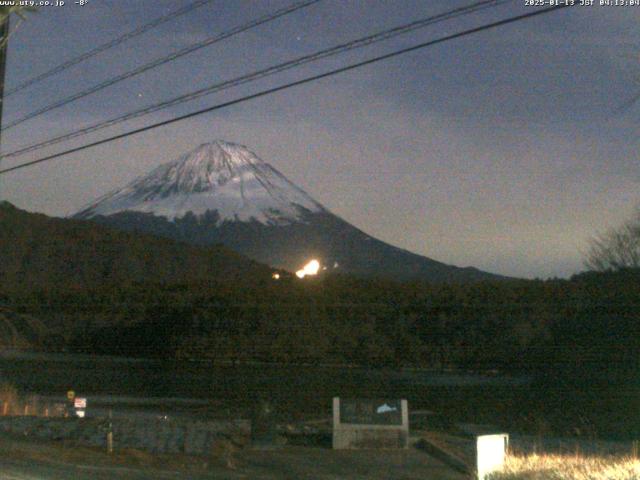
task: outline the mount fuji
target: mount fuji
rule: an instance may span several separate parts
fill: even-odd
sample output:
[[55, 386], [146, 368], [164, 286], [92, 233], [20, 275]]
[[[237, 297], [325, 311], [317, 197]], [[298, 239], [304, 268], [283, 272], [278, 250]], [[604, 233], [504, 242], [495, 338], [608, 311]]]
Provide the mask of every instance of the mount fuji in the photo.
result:
[[467, 282], [504, 278], [471, 267], [463, 268], [447, 265], [390, 245], [373, 238], [332, 213], [270, 165], [243, 146], [223, 141], [215, 141], [198, 147], [174, 161], [160, 166], [145, 176], [136, 179], [123, 188], [105, 195], [73, 216], [79, 219], [87, 219], [128, 231], [150, 233], [197, 245], [223, 244], [255, 260], [276, 267], [296, 271], [314, 257], [332, 271], [400, 280], [421, 280], [439, 282]]

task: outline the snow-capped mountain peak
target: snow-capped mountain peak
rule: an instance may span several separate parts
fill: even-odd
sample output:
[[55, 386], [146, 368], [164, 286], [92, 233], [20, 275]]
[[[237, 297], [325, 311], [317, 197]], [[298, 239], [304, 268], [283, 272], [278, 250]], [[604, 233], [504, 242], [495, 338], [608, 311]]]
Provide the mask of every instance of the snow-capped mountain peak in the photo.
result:
[[125, 211], [147, 213], [172, 220], [184, 217], [189, 212], [198, 217], [208, 212], [217, 212], [220, 223], [227, 221], [255, 221], [273, 226], [301, 221], [305, 212], [324, 212], [325, 208], [288, 180], [279, 172], [242, 145], [218, 140], [211, 143], [203, 144], [174, 161], [161, 165], [147, 175], [136, 179], [122, 189], [109, 193], [78, 213], [75, 217], [86, 218], [111, 215]]

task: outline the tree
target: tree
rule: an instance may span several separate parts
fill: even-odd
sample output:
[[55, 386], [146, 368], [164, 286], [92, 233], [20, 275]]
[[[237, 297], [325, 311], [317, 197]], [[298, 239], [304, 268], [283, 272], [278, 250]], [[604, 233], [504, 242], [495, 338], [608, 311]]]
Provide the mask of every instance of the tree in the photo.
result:
[[[14, 32], [25, 18], [24, 14], [28, 12], [32, 12], [36, 11], [35, 7], [21, 6], [0, 6], [0, 23], [4, 22], [7, 16], [14, 13], [20, 17], [20, 21], [14, 29]], [[0, 48], [4, 47], [4, 45], [8, 42], [9, 38], [13, 32], [9, 32], [0, 39]]]
[[616, 271], [624, 269], [631, 269], [640, 268], [640, 206], [638, 206], [633, 216], [619, 227], [611, 229], [606, 232], [595, 237], [591, 240], [590, 247], [586, 255], [585, 264], [588, 269], [599, 271]]

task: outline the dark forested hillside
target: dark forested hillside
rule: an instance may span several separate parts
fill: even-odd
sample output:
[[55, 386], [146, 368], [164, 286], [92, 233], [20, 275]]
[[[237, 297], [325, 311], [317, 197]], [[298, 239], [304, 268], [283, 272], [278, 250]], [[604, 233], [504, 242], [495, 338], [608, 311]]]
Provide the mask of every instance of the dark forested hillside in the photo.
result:
[[21, 315], [4, 308], [0, 307], [0, 350], [7, 348], [14, 349], [33, 350], [42, 348], [50, 333], [49, 329], [37, 318], [27, 315]]
[[214, 211], [198, 218], [192, 214], [170, 221], [162, 217], [136, 212], [121, 212], [107, 217], [101, 216], [92, 217], [92, 221], [129, 232], [144, 232], [195, 245], [223, 244], [233, 250], [265, 264], [276, 266], [292, 271], [299, 269], [312, 258], [318, 258], [335, 271], [365, 278], [385, 278], [397, 281], [427, 281], [437, 283], [470, 283], [482, 281], [506, 280], [507, 278], [471, 267], [463, 268], [445, 264], [391, 245], [370, 236], [329, 212], [313, 213], [306, 212], [303, 216], [304, 221], [283, 225], [265, 225], [258, 222], [220, 222]]
[[171, 283], [220, 279], [232, 281], [239, 279], [265, 279], [270, 277], [271, 270], [222, 247], [197, 248], [192, 246], [147, 235], [130, 234], [96, 225], [85, 221], [59, 219], [22, 211], [4, 201], [0, 206], [0, 285], [2, 290], [23, 289], [28, 287], [44, 289], [72, 287], [82, 288], [113, 284], [128, 284], [142, 281]]
[[585, 273], [570, 280], [482, 282], [470, 285], [409, 283], [361, 279], [344, 275], [329, 275], [301, 281], [285, 273], [277, 282], [271, 278], [271, 270], [222, 248], [197, 248], [149, 236], [132, 235], [81, 221], [55, 219], [23, 212], [5, 203], [0, 208], [0, 291], [7, 295], [5, 303], [17, 312], [36, 315], [51, 327], [64, 328], [77, 349], [132, 355], [160, 355], [240, 361], [257, 360], [285, 362], [322, 361], [330, 363], [407, 364], [428, 367], [563, 372], [574, 376], [612, 371], [619, 375], [638, 370], [640, 343], [640, 274], [635, 269], [612, 273]]
[[[14, 318], [30, 318], [45, 326], [49, 336], [38, 345], [86, 353], [237, 362], [317, 363], [485, 371], [493, 370], [534, 376], [540, 410], [563, 412], [573, 407], [572, 419], [586, 415], [584, 410], [616, 432], [639, 433], [625, 418], [638, 410], [629, 410], [640, 391], [640, 270], [581, 274], [569, 280], [480, 282], [469, 285], [410, 283], [399, 283], [334, 274], [301, 280], [283, 272], [279, 280], [272, 279], [270, 270], [220, 248], [200, 249], [162, 239], [132, 235], [77, 221], [60, 220], [24, 213], [6, 204], [0, 208], [0, 306]], [[12, 335], [14, 323], [4, 329]]]

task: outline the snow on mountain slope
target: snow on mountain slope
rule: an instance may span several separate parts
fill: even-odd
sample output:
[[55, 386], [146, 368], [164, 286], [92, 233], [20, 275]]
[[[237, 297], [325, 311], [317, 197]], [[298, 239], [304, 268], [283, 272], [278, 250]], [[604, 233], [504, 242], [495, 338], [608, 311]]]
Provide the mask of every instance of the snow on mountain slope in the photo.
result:
[[235, 221], [247, 222], [253, 220], [266, 225], [284, 225], [301, 221], [303, 214], [325, 212], [325, 208], [299, 188], [286, 179], [283, 175], [243, 146], [218, 140], [198, 147], [174, 161], [160, 166], [146, 176], [138, 178], [122, 189], [111, 192], [76, 214], [76, 218], [90, 218], [98, 216], [107, 216], [126, 211], [148, 213], [165, 218], [170, 221], [182, 218], [189, 212], [199, 217], [210, 211], [217, 211], [219, 218], [218, 222]]

